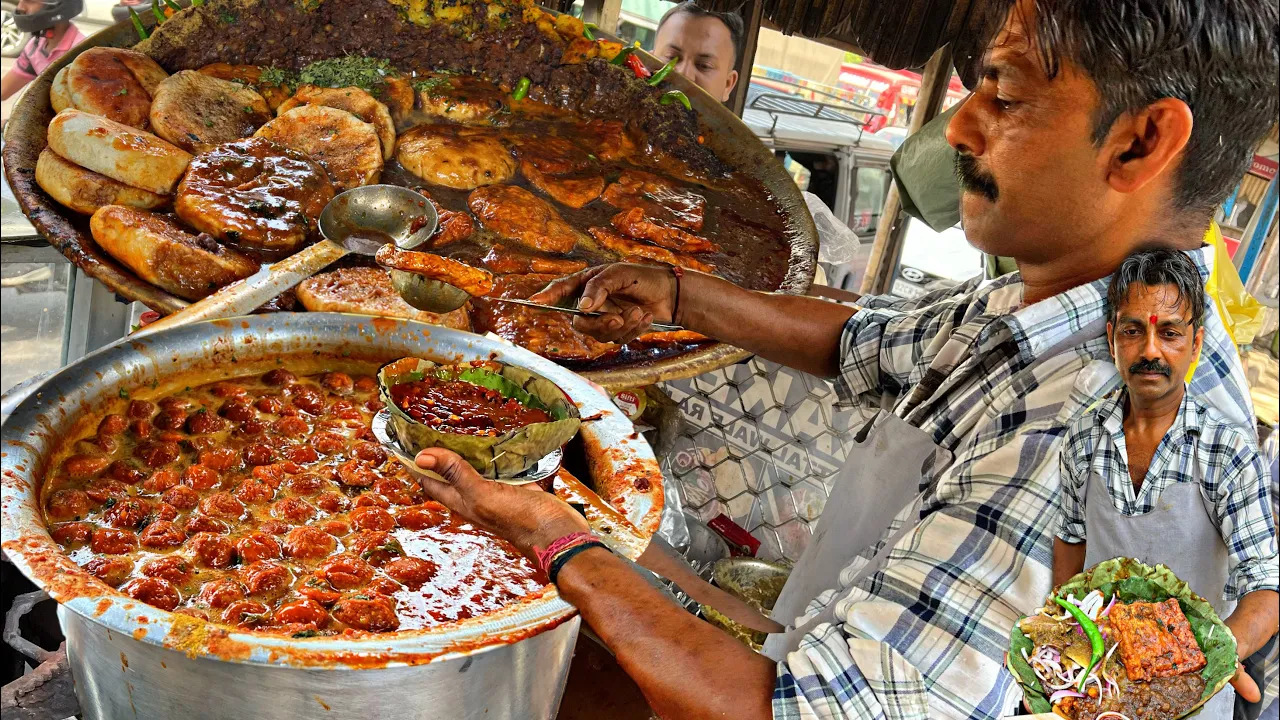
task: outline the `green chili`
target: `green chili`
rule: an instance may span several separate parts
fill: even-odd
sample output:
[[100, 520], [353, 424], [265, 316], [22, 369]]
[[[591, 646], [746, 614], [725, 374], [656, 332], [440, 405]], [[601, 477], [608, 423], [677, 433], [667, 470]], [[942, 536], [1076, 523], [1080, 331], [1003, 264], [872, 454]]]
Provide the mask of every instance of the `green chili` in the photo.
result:
[[513, 100], [522, 100], [527, 96], [532, 82], [526, 77], [522, 77], [517, 84], [517, 85], [512, 94]]
[[647, 82], [651, 86], [656, 86], [664, 80], [673, 70], [679, 59], [678, 57], [670, 60], [659, 70], [652, 75]]
[[199, 7], [203, 6], [204, 2], [204, 0], [191, 0], [191, 5], [194, 7]]
[[176, 13], [184, 9], [173, 0], [164, 0], [164, 3], [172, 10]]
[[660, 99], [660, 103], [664, 105], [670, 104], [673, 102], [677, 102], [683, 106], [686, 110], [692, 110], [691, 104], [687, 96], [682, 92], [678, 90], [672, 90], [663, 94]]
[[157, 0], [152, 0], [151, 8], [153, 15], [156, 19], [157, 25], [161, 24], [166, 19], [163, 12], [157, 2]]
[[596, 40], [593, 30], [598, 29], [598, 26], [593, 23], [584, 23], [584, 29], [583, 34], [585, 38], [592, 41]]
[[635, 48], [631, 46], [624, 47], [610, 60], [610, 64], [621, 66], [629, 55], [635, 52]]
[[127, 8], [133, 25], [141, 40], [145, 40], [149, 37], [148, 33], [142, 23], [141, 19], [133, 9], [134, 8]]
[[1090, 641], [1092, 653], [1090, 663], [1082, 675], [1077, 691], [1084, 692], [1085, 684], [1092, 670], [1104, 656], [1105, 652], [1104, 642], [1100, 631], [1097, 626], [1079, 607], [1060, 598], [1055, 598], [1056, 602], [1065, 609], [1079, 624]]

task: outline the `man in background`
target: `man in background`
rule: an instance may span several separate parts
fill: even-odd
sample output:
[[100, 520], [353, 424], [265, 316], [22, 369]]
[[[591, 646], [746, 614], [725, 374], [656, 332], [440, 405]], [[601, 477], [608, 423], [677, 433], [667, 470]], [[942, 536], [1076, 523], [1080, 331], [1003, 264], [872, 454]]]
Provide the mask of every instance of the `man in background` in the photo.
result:
[[[1053, 552], [1055, 586], [1103, 560], [1127, 556], [1149, 564], [1164, 564], [1214, 607], [1236, 637], [1240, 658], [1248, 658], [1276, 633], [1280, 584], [1275, 531], [1262, 460], [1247, 433], [1187, 392], [1186, 374], [1203, 343], [1206, 300], [1199, 271], [1187, 255], [1170, 249], [1154, 249], [1130, 255], [1113, 275], [1109, 286], [1107, 338], [1123, 387], [1076, 421], [1067, 434], [1060, 460], [1062, 517]], [[1233, 694], [1224, 691], [1204, 706], [1203, 718], [1229, 720], [1234, 710]], [[1252, 696], [1258, 693], [1254, 680], [1241, 670], [1232, 682]]]
[[677, 59], [675, 70], [685, 76], [722, 102], [728, 101], [738, 81], [737, 65], [743, 49], [745, 31], [742, 19], [734, 13], [717, 13], [705, 10], [690, 0], [678, 5], [665, 13], [659, 22], [655, 43], [654, 55], [665, 62]]
[[0, 79], [0, 100], [7, 100], [33, 80], [51, 64], [86, 37], [70, 21], [83, 11], [83, 0], [20, 0], [16, 8], [15, 23], [19, 30], [36, 36], [24, 47], [13, 68]]

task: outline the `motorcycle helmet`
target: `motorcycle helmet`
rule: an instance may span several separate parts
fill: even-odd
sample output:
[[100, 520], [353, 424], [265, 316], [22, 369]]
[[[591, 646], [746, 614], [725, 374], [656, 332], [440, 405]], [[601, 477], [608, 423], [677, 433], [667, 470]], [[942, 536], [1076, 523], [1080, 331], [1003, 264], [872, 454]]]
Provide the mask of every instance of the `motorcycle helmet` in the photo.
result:
[[44, 0], [38, 10], [28, 13], [14, 12], [14, 22], [17, 28], [24, 33], [41, 34], [62, 22], [69, 21], [80, 14], [84, 8], [83, 0]]

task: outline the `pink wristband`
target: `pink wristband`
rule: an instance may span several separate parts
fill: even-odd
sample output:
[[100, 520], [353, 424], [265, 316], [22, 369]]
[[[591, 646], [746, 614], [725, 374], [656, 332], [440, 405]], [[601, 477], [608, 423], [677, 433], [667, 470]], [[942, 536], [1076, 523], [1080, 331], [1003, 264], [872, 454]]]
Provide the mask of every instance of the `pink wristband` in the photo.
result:
[[557, 538], [543, 551], [535, 547], [536, 561], [539, 568], [545, 573], [549, 571], [550, 564], [554, 557], [564, 551], [581, 544], [599, 540], [593, 533], [581, 531]]

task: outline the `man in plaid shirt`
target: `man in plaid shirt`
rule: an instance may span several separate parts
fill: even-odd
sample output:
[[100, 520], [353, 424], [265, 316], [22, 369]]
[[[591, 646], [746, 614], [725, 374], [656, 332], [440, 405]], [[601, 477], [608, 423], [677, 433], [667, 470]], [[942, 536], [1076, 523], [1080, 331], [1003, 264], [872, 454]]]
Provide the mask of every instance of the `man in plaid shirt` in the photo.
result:
[[[1203, 342], [1205, 301], [1201, 275], [1185, 254], [1159, 248], [1129, 256], [1113, 276], [1108, 291], [1108, 342], [1124, 386], [1072, 424], [1061, 453], [1062, 515], [1054, 547], [1053, 572], [1056, 585], [1088, 567], [1114, 557], [1132, 557], [1151, 564], [1165, 564], [1209, 602], [1234, 633], [1240, 657], [1247, 658], [1275, 635], [1280, 617], [1280, 579], [1275, 530], [1261, 456], [1249, 435], [1186, 391], [1185, 377]], [[1232, 693], [1224, 691], [1201, 711], [1206, 720], [1231, 718], [1234, 708]], [[1256, 696], [1259, 689], [1242, 668], [1233, 682], [1243, 695]]]
[[[600, 547], [577, 545], [568, 560], [552, 564], [556, 588], [614, 653], [659, 715], [669, 718], [998, 718], [1018, 704], [1018, 687], [1001, 662], [1016, 617], [1040, 606], [1051, 587], [1051, 557], [1059, 486], [1058, 451], [1070, 422], [1116, 383], [1105, 340], [1106, 279], [1129, 254], [1154, 242], [1186, 252], [1204, 275], [1214, 256], [1200, 245], [1214, 209], [1230, 192], [1277, 113], [1277, 9], [1273, 0], [1020, 0], [982, 4], [999, 13], [980, 84], [952, 118], [947, 139], [959, 150], [964, 224], [969, 241], [986, 253], [1014, 257], [1021, 271], [987, 283], [973, 282], [911, 301], [864, 297], [860, 310], [811, 298], [751, 292], [711, 275], [638, 265], [599, 266], [557, 282], [532, 299], [552, 303], [582, 292], [580, 307], [603, 315], [574, 318], [575, 327], [606, 341], [631, 341], [654, 321], [673, 322], [808, 373], [836, 378], [843, 401], [875, 413], [874, 425], [854, 430], [862, 443], [836, 482], [810, 546], [843, 558], [790, 616], [779, 615], [770, 658], [760, 655], [670, 603], [622, 560]], [[579, 515], [549, 494], [483, 481], [455, 454], [431, 448], [416, 460], [450, 482], [422, 481], [427, 493], [529, 553], [573, 540], [587, 527]], [[1211, 309], [1191, 392], [1235, 423], [1251, 428], [1252, 410], [1235, 347]], [[832, 508], [848, 486], [864, 489], [839, 503], [856, 515], [860, 498], [872, 510], [864, 523]], [[803, 558], [784, 589], [784, 598], [814, 579]], [[908, 438], [911, 462], [876, 450], [881, 440], [889, 449]]]

